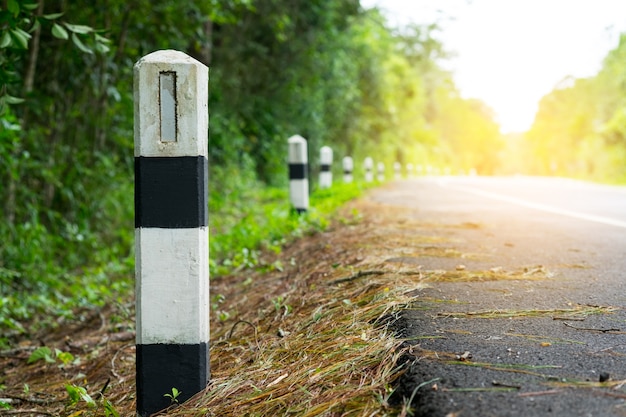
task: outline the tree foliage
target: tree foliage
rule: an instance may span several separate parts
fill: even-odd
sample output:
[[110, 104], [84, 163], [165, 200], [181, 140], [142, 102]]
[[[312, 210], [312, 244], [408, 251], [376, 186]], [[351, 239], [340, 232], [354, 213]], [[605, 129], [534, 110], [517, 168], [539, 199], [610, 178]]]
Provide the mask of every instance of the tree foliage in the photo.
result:
[[626, 38], [623, 34], [618, 46], [608, 54], [599, 73], [595, 76], [582, 79], [567, 77], [541, 100], [533, 126], [526, 136], [526, 142], [531, 152], [529, 168], [531, 173], [564, 175], [613, 182], [623, 182], [626, 178], [626, 87]]
[[439, 67], [446, 48], [436, 39], [437, 26], [413, 26], [399, 30], [390, 28], [378, 10], [362, 10], [358, 0], [100, 0], [0, 0], [0, 161], [0, 201], [2, 205], [0, 228], [0, 286], [3, 291], [60, 290], [68, 274], [81, 274], [90, 266], [124, 262], [132, 258], [133, 204], [133, 134], [132, 67], [139, 58], [157, 49], [178, 49], [210, 66], [210, 157], [211, 193], [215, 206], [226, 207], [225, 197], [236, 199], [238, 189], [249, 184], [284, 186], [287, 180], [285, 158], [286, 138], [297, 133], [309, 140], [310, 159], [315, 167], [321, 145], [331, 145], [337, 157], [352, 155], [357, 163], [370, 154], [389, 166], [396, 161], [493, 171], [500, 139], [490, 111], [480, 101], [461, 99], [448, 73]]

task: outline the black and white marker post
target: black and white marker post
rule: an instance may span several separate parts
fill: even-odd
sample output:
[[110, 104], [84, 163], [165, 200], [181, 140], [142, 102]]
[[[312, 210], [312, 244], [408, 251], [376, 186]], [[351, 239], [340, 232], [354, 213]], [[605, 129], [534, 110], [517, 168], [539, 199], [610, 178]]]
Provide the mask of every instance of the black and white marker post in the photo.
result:
[[309, 193], [307, 140], [297, 134], [288, 139], [288, 155], [289, 177], [289, 182], [290, 200], [293, 207], [300, 214], [306, 212], [309, 207]]
[[377, 177], [378, 181], [382, 182], [385, 181], [385, 166], [383, 162], [378, 162], [377, 166], [377, 170], [378, 174]]
[[393, 166], [394, 166], [394, 177], [396, 180], [400, 180], [402, 177], [402, 171], [401, 173], [402, 166], [399, 162], [395, 162]]
[[325, 189], [332, 187], [332, 173], [331, 169], [333, 157], [333, 152], [331, 148], [327, 146], [323, 146], [320, 150], [320, 171], [319, 184], [320, 188]]
[[354, 165], [352, 157], [348, 156], [345, 156], [342, 161], [343, 173], [343, 178], [345, 183], [351, 183], [353, 180], [353, 171]]
[[374, 163], [372, 158], [367, 156], [364, 160], [365, 177], [365, 181], [369, 183], [373, 181], [373, 171]]
[[136, 245], [136, 366], [137, 416], [146, 417], [169, 406], [172, 402], [164, 394], [172, 394], [173, 387], [180, 392], [177, 401], [184, 401], [206, 388], [209, 378], [209, 343], [208, 196], [208, 67], [181, 52], [167, 50], [152, 53], [140, 59], [134, 67], [135, 133], [135, 223]]

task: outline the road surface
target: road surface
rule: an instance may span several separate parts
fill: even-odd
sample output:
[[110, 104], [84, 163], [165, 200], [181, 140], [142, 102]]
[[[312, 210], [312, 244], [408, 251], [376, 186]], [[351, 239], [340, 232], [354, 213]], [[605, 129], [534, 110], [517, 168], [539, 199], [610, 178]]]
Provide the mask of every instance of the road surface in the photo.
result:
[[416, 292], [415, 303], [404, 313], [397, 326], [398, 333], [407, 340], [407, 371], [398, 390], [398, 397], [412, 397], [417, 416], [449, 417], [490, 416], [626, 416], [626, 353], [626, 256], [626, 188], [600, 185], [566, 179], [517, 177], [497, 178], [475, 177], [431, 177], [395, 182], [372, 193], [369, 197], [376, 202], [407, 208], [416, 221], [433, 226], [443, 238], [430, 245], [446, 251], [434, 250], [431, 256], [389, 258], [400, 265], [418, 264], [425, 271], [454, 271], [463, 279], [444, 279]]

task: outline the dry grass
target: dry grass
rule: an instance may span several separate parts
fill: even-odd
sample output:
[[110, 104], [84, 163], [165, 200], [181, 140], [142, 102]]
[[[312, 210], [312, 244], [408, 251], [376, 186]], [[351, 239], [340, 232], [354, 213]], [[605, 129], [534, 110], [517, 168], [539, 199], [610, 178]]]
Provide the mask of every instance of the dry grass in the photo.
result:
[[[213, 374], [212, 383], [202, 397], [168, 414], [173, 416], [194, 415], [235, 416], [245, 415], [260, 416], [297, 415], [301, 416], [336, 415], [386, 415], [392, 411], [387, 402], [395, 379], [399, 374], [397, 367], [399, 341], [393, 338], [385, 329], [386, 318], [403, 303], [402, 299], [379, 283], [367, 283], [364, 288], [360, 285], [352, 285], [351, 289], [330, 287], [317, 292], [287, 314], [285, 308], [266, 312], [256, 324], [238, 326], [230, 339], [227, 334], [215, 342], [211, 351]], [[334, 298], [339, 289], [344, 299]], [[298, 304], [304, 301], [293, 298], [291, 302]]]
[[[368, 215], [363, 222], [316, 235], [287, 249], [281, 258], [295, 260], [283, 271], [251, 277], [228, 277], [212, 282], [212, 294], [222, 293], [226, 301], [219, 307], [234, 317], [212, 328], [211, 366], [212, 380], [207, 390], [186, 403], [163, 414], [170, 416], [377, 416], [396, 415], [403, 411], [388, 404], [395, 382], [402, 372], [398, 365], [402, 342], [389, 333], [388, 326], [399, 311], [412, 300], [411, 292], [425, 285], [418, 275], [404, 273], [386, 264], [369, 265], [365, 247], [379, 240]], [[355, 245], [357, 238], [361, 245]]]
[[460, 268], [454, 271], [449, 271], [441, 270], [424, 272], [424, 280], [427, 282], [481, 282], [494, 281], [517, 280], [544, 280], [552, 277], [554, 275], [542, 266], [527, 267], [512, 271], [508, 271], [502, 268], [498, 267], [483, 271], [470, 271]]
[[493, 310], [469, 312], [443, 312], [437, 313], [436, 317], [451, 318], [467, 318], [490, 319], [515, 318], [526, 318], [533, 317], [535, 318], [548, 317], [555, 319], [569, 319], [574, 320], [586, 317], [590, 315], [611, 313], [617, 310], [617, 307], [607, 306], [576, 305], [570, 308], [541, 309], [511, 310]]
[[[368, 254], [356, 242], [378, 242], [381, 238], [374, 235], [378, 221], [385, 221], [385, 213], [378, 218], [362, 202], [358, 209], [365, 214], [363, 220], [313, 235], [292, 244], [279, 257], [284, 269], [268, 273], [249, 272], [235, 276], [212, 278], [211, 291], [214, 308], [211, 318], [211, 381], [206, 390], [185, 403], [162, 413], [169, 416], [375, 416], [395, 415], [403, 411], [388, 404], [395, 382], [401, 374], [398, 363], [401, 341], [393, 337], [388, 328], [398, 311], [411, 300], [410, 292], [424, 284], [405, 276], [397, 276], [393, 267], [376, 264], [375, 268], [385, 268], [382, 273], [344, 282], [335, 281], [366, 267]], [[131, 339], [113, 340], [116, 330], [111, 318], [120, 311], [102, 311], [78, 329], [68, 329], [68, 333], [46, 335], [42, 344], [65, 351], [70, 347], [80, 362], [63, 367], [39, 362], [27, 366], [26, 359], [39, 342], [30, 342], [10, 356], [0, 357], [6, 388], [0, 397], [16, 399], [12, 413], [33, 411], [33, 415], [90, 416], [104, 415], [104, 408], [90, 409], [82, 402], [69, 407], [65, 384], [72, 383], [83, 387], [96, 399], [101, 390], [121, 416], [135, 415], [134, 344]], [[23, 394], [24, 383], [28, 383], [30, 394]], [[132, 320], [132, 299], [127, 319]]]
[[556, 338], [552, 336], [532, 335], [528, 334], [508, 333], [504, 333], [505, 336], [521, 338], [542, 344], [547, 343], [551, 345], [556, 344], [579, 344], [583, 345], [586, 343], [579, 341], [575, 340], [567, 339]]

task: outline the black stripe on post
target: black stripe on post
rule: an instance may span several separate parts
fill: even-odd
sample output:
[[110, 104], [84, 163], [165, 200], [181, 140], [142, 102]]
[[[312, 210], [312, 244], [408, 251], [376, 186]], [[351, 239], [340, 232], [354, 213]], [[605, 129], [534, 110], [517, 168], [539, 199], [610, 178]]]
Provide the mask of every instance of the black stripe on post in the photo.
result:
[[[179, 401], [187, 400], [198, 392], [199, 387], [205, 387], [209, 378], [209, 364], [208, 345], [204, 343], [194, 345], [174, 344], [159, 344], [137, 345], [136, 359], [137, 367], [137, 393], [172, 393], [172, 388], [176, 388], [180, 393]], [[137, 410], [162, 410], [171, 405], [171, 399], [163, 395], [137, 395]], [[145, 364], [159, 364], [159, 366], [145, 366]]]
[[304, 179], [308, 178], [308, 168], [307, 164], [300, 164], [290, 163], [289, 166], [289, 178], [292, 179]]
[[135, 157], [136, 190], [135, 197], [135, 227], [182, 228], [207, 227], [208, 223], [208, 204], [205, 190], [208, 183], [208, 162], [206, 157], [202, 156], [192, 157]]
[[322, 164], [321, 167], [321, 172], [330, 172], [331, 170], [331, 165], [327, 164]]

